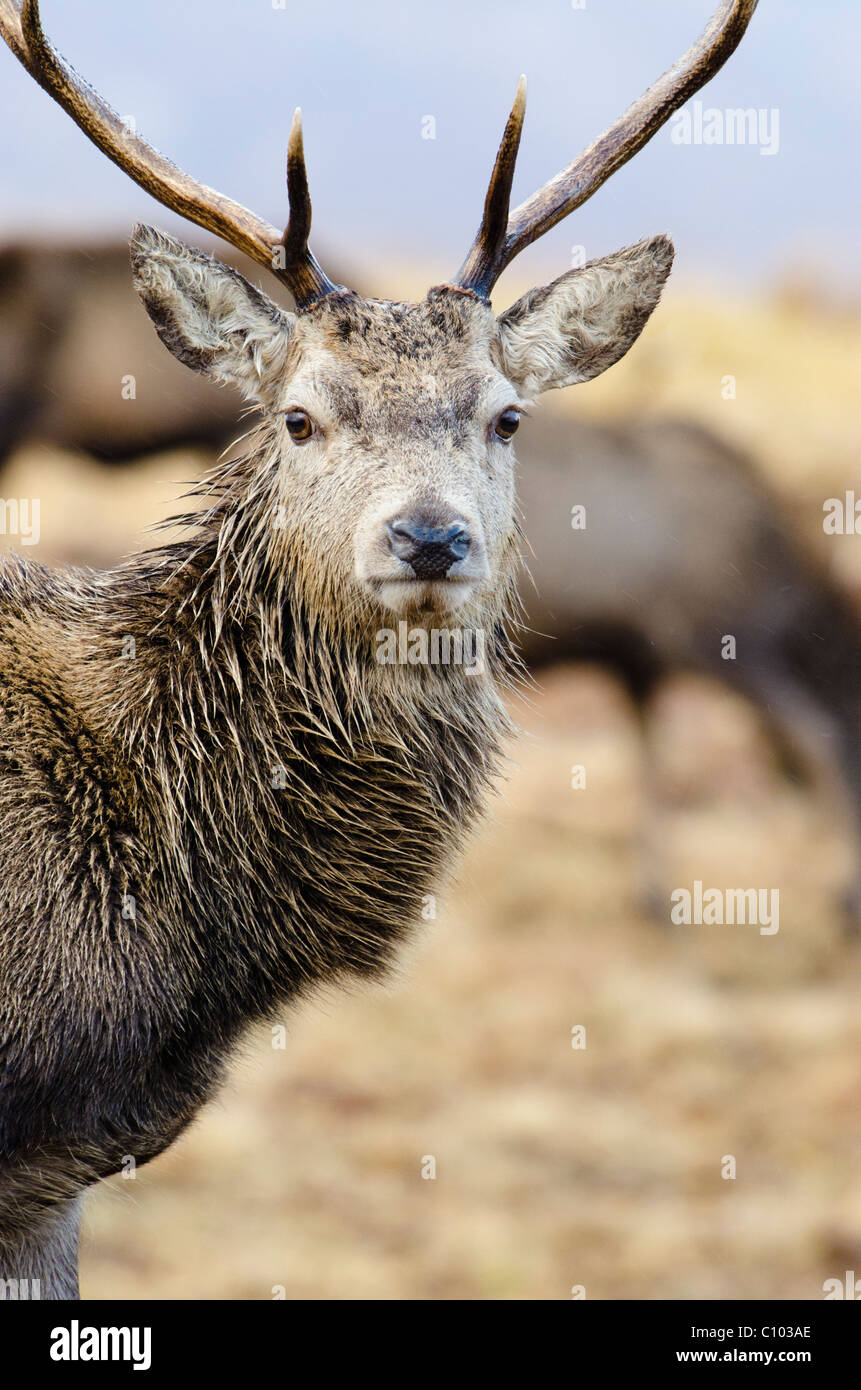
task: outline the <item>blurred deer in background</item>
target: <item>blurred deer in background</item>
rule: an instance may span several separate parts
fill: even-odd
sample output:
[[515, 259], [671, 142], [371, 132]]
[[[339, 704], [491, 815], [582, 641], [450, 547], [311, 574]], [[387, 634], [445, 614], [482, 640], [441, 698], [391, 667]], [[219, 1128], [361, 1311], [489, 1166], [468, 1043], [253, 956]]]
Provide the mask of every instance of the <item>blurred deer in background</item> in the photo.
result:
[[[39, 1280], [43, 1296], [75, 1295], [80, 1197], [93, 1181], [163, 1152], [211, 1095], [243, 1030], [320, 982], [379, 973], [419, 916], [481, 810], [508, 728], [499, 690], [515, 666], [504, 624], [513, 604], [517, 556], [512, 439], [528, 397], [597, 376], [630, 349], [657, 303], [673, 257], [669, 240], [657, 236], [561, 276], [496, 317], [488, 299], [499, 273], [520, 250], [586, 200], [731, 55], [754, 10], [753, 0], [721, 4], [701, 40], [583, 155], [509, 216], [509, 197], [526, 102], [522, 80], [494, 166], [478, 236], [457, 276], [414, 305], [365, 298], [332, 283], [308, 249], [311, 213], [298, 113], [290, 135], [287, 175], [290, 217], [284, 234], [221, 195], [192, 181], [127, 128], [46, 42], [35, 0], [0, 0], [0, 32], [24, 66], [113, 160], [163, 203], [223, 237], [289, 286], [297, 309], [288, 314], [232, 269], [149, 228], [138, 228], [131, 247], [136, 286], [163, 342], [189, 368], [237, 385], [261, 413], [245, 457], [225, 463], [206, 484], [209, 507], [190, 521], [188, 538], [100, 575], [11, 563], [2, 571], [0, 750], [0, 1056], [0, 1273], [5, 1281]], [[381, 663], [378, 638], [403, 618], [421, 633], [452, 622], [488, 637], [483, 666]]]
[[[702, 672], [732, 687], [753, 702], [787, 770], [823, 792], [850, 830], [855, 868], [842, 896], [847, 928], [856, 933], [861, 915], [861, 624], [851, 599], [795, 537], [782, 506], [745, 456], [703, 429], [683, 422], [641, 422], [608, 428], [551, 416], [529, 422], [519, 488], [530, 548], [527, 559], [530, 576], [520, 586], [527, 617], [519, 646], [530, 665], [555, 659], [593, 660], [610, 666], [622, 680], [646, 723], [654, 696], [666, 676], [679, 672]], [[643, 899], [658, 900], [659, 859], [649, 853]], [[586, 526], [572, 530], [573, 505], [584, 507]], [[736, 639], [733, 659], [723, 657], [723, 640], [728, 634]]]
[[[128, 245], [111, 243], [86, 247], [13, 244], [0, 249], [0, 468], [19, 445], [34, 439], [111, 462], [133, 459], [149, 451], [194, 445], [222, 448], [235, 426], [241, 395], [219, 390], [203, 376], [191, 377], [162, 352], [139, 308], [130, 280]], [[128, 379], [134, 384], [134, 405], [121, 389]]]

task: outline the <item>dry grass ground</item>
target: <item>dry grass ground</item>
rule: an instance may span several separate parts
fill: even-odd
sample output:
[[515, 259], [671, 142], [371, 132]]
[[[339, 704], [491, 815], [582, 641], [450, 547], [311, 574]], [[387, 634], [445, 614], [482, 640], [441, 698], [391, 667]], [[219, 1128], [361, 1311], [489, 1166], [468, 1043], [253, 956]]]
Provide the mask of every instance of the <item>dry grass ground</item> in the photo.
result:
[[[129, 1181], [117, 1177], [89, 1198], [81, 1274], [86, 1297], [270, 1298], [279, 1285], [289, 1298], [568, 1298], [577, 1284], [592, 1298], [822, 1298], [822, 1281], [861, 1267], [861, 947], [842, 939], [835, 899], [847, 867], [846, 844], [829, 807], [781, 777], [747, 705], [700, 681], [677, 681], [663, 694], [653, 736], [660, 777], [647, 768], [634, 718], [620, 692], [600, 671], [550, 671], [516, 715], [528, 731], [487, 824], [468, 850], [455, 887], [389, 987], [317, 999], [285, 1018], [286, 1048], [274, 1048], [267, 1030], [249, 1037], [224, 1093], [174, 1149]], [[742, 306], [671, 294], [634, 354], [606, 378], [558, 403], [591, 415], [686, 414], [757, 450], [766, 474], [793, 505], [802, 531], [821, 548], [821, 500], [857, 480], [859, 328], [857, 319], [816, 315], [803, 299]], [[41, 496], [43, 540], [36, 557], [108, 560], [129, 548], [140, 527], [168, 511], [169, 481], [193, 472], [189, 459], [157, 459], [141, 473], [112, 473], [32, 449], [19, 455], [3, 485], [7, 496]], [[717, 887], [766, 885], [780, 889], [780, 931], [764, 937], [751, 927], [670, 927], [668, 892], [697, 878]], [[859, 538], [845, 537], [830, 552], [846, 575], [861, 575]], [[647, 886], [662, 906], [659, 922], [642, 909]], [[570, 788], [573, 764], [587, 767], [586, 789]], [[736, 400], [721, 397], [721, 377], [736, 375]], [[586, 1048], [572, 1049], [571, 1029], [586, 1027]], [[736, 1178], [721, 1177], [726, 1155], [736, 1158]], [[421, 1177], [427, 1155], [436, 1161], [436, 1178]]]

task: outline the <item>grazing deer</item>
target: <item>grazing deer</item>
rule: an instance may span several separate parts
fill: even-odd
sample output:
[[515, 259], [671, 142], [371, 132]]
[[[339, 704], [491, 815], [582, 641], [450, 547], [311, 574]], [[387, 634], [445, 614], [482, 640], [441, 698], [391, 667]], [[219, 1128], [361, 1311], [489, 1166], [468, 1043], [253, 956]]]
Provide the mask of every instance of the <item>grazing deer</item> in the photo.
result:
[[[40, 1279], [42, 1296], [76, 1296], [79, 1201], [88, 1184], [165, 1150], [211, 1095], [242, 1030], [322, 980], [378, 973], [410, 928], [480, 810], [507, 726], [499, 690], [514, 668], [504, 624], [513, 602], [517, 548], [511, 440], [528, 397], [596, 376], [624, 356], [656, 306], [673, 257], [669, 240], [655, 236], [532, 291], [497, 318], [487, 298], [499, 274], [517, 253], [589, 197], [731, 54], [746, 28], [756, 0], [723, 0], [701, 40], [591, 147], [509, 217], [508, 201], [526, 101], [522, 80], [495, 161], [478, 235], [458, 275], [417, 305], [365, 299], [329, 281], [309, 249], [310, 207], [298, 112], [289, 137], [287, 177], [290, 214], [285, 234], [183, 174], [125, 126], [46, 41], [35, 0], [0, 0], [0, 32], [21, 62], [98, 146], [154, 196], [274, 271], [293, 293], [296, 312], [287, 314], [233, 270], [146, 227], [132, 241], [134, 281], [163, 343], [190, 368], [236, 384], [261, 413], [245, 457], [222, 465], [208, 484], [209, 507], [189, 521], [189, 538], [100, 575], [9, 563], [2, 573], [0, 768], [0, 1049], [0, 1273], [6, 1281]], [[488, 635], [482, 669], [379, 661], [379, 632], [403, 620], [419, 631], [451, 624]]]
[[[847, 934], [857, 935], [861, 921], [861, 625], [849, 596], [798, 542], [780, 504], [747, 457], [699, 427], [683, 422], [641, 422], [607, 428], [546, 414], [525, 439], [520, 499], [531, 547], [528, 581], [522, 586], [525, 615], [519, 651], [531, 666], [551, 659], [593, 660], [609, 665], [627, 686], [646, 727], [653, 695], [665, 676], [680, 671], [702, 672], [736, 689], [754, 704], [786, 769], [820, 790], [844, 820], [852, 838], [852, 866], [840, 898]], [[644, 856], [649, 879], [643, 895], [667, 921], [666, 892], [658, 895], [659, 856], [652, 851]], [[588, 525], [572, 531], [570, 513], [573, 502], [585, 508]], [[737, 639], [733, 660], [722, 657], [725, 633]]]

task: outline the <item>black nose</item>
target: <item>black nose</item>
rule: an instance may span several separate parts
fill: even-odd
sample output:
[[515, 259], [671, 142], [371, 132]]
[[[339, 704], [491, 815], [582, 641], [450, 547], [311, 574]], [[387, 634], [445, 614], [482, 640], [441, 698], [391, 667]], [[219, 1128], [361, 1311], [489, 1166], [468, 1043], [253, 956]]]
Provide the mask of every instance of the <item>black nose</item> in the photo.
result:
[[453, 564], [465, 557], [469, 548], [470, 536], [468, 528], [463, 521], [458, 520], [444, 527], [433, 527], [413, 518], [401, 518], [386, 524], [392, 553], [398, 558], [410, 564], [417, 578], [424, 580], [435, 580], [445, 578]]

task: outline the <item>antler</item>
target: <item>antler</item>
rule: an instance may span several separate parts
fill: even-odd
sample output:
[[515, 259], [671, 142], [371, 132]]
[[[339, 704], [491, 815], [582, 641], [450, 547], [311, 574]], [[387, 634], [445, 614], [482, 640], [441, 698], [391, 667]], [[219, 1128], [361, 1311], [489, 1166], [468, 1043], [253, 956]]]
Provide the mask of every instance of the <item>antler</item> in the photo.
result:
[[[189, 177], [129, 127], [50, 45], [42, 28], [37, 0], [0, 0], [0, 34], [25, 68], [105, 154], [162, 204], [219, 236], [274, 273], [291, 291], [300, 309], [339, 288], [324, 273], [308, 247], [312, 211], [304, 157], [300, 111], [295, 112], [288, 145], [287, 181], [290, 216], [284, 234], [239, 204]], [[722, 0], [700, 40], [602, 135], [559, 174], [508, 216], [510, 193], [525, 110], [525, 79], [521, 78], [491, 176], [477, 238], [452, 285], [486, 298], [502, 272], [517, 254], [584, 202], [649, 140], [677, 108], [712, 78], [739, 44], [758, 0]]]
[[605, 132], [560, 173], [508, 216], [508, 200], [525, 104], [525, 85], [522, 77], [490, 181], [483, 220], [469, 253], [452, 284], [486, 299], [503, 270], [517, 254], [585, 202], [659, 130], [673, 112], [715, 75], [738, 45], [756, 8], [757, 0], [722, 0], [700, 39]]
[[324, 273], [311, 252], [308, 245], [312, 212], [304, 154], [301, 110], [296, 108], [288, 141], [287, 170], [287, 182], [289, 209], [288, 224], [281, 240], [284, 259], [290, 275], [289, 284], [298, 307], [304, 307], [337, 288]]
[[300, 309], [338, 288], [323, 272], [308, 248], [311, 214], [299, 112], [294, 117], [288, 152], [288, 195], [291, 215], [284, 234], [243, 206], [191, 178], [125, 124], [117, 114], [52, 47], [43, 30], [37, 0], [0, 0], [0, 35], [31, 76], [49, 93], [101, 150], [143, 188], [165, 206], [219, 236], [274, 273], [291, 290]]

